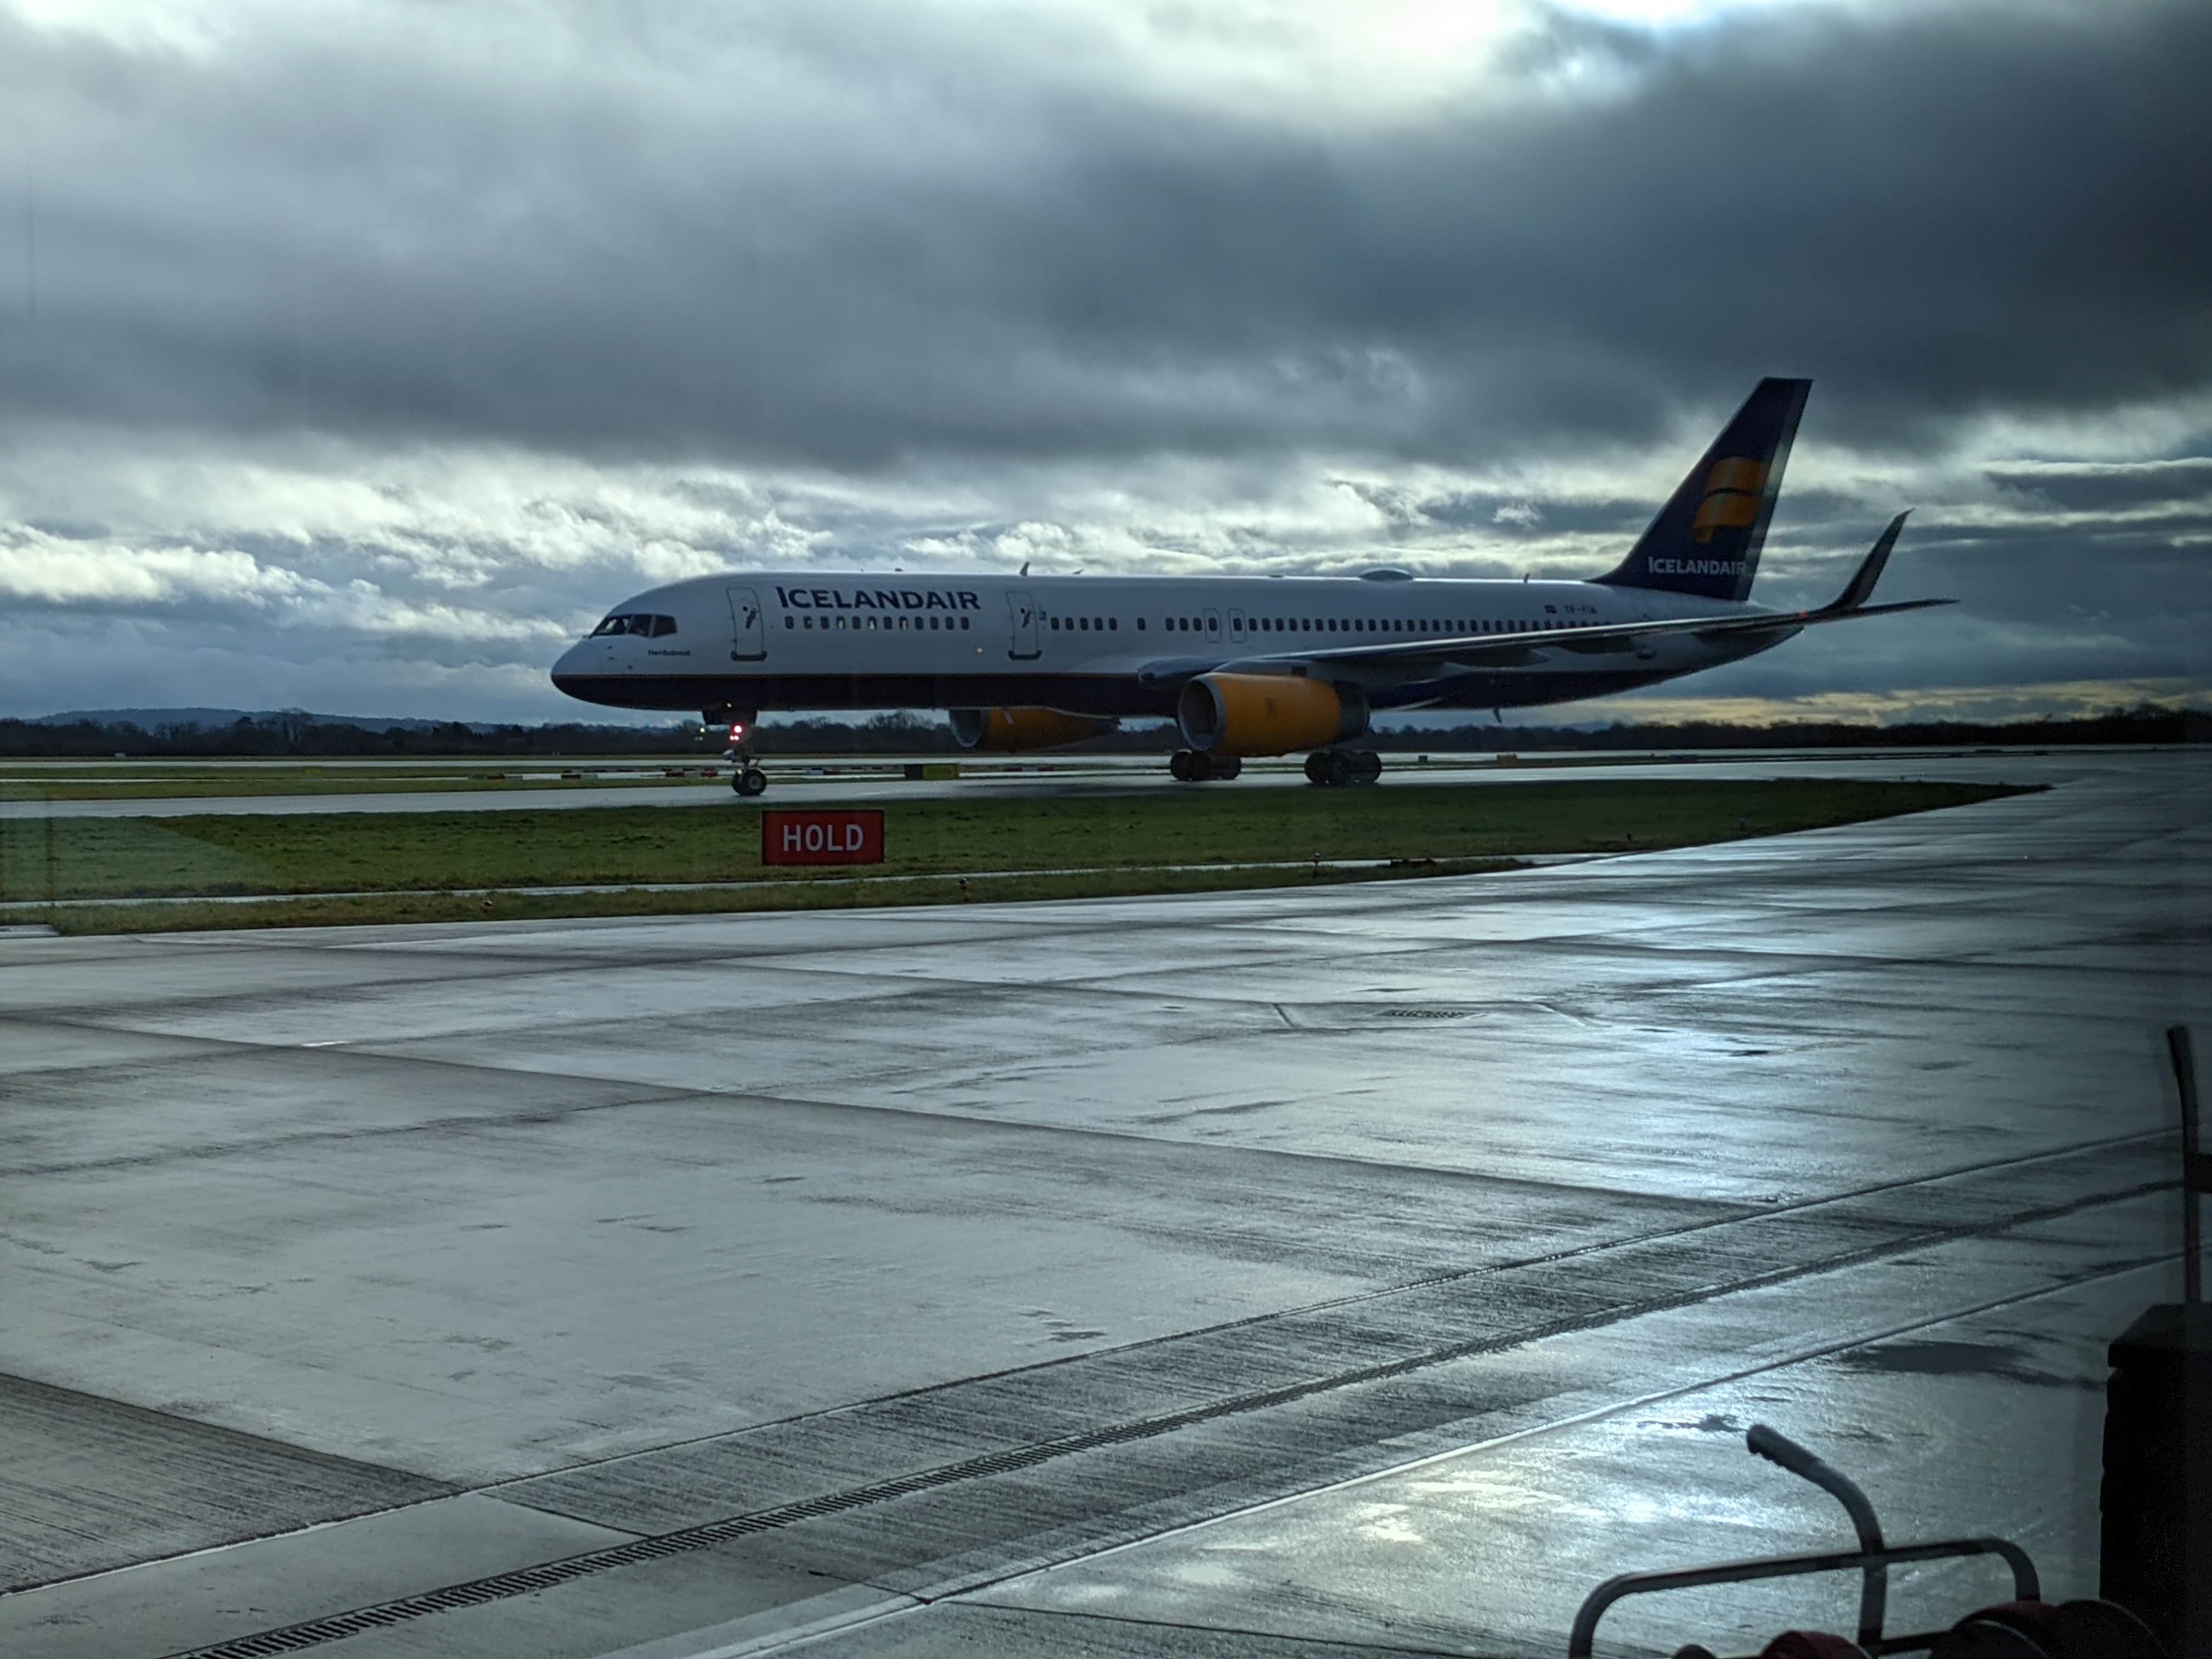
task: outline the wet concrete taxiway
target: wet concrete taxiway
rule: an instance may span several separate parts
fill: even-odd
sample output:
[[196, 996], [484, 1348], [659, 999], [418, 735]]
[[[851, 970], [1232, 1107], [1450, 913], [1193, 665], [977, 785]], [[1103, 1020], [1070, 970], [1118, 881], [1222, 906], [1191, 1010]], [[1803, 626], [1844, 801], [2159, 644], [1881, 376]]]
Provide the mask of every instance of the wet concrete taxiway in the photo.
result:
[[[2059, 1593], [2093, 1589], [2103, 1344], [2177, 1279], [2173, 1146], [2157, 1030], [2207, 1016], [2212, 756], [2025, 757], [1914, 771], [2052, 782], [2048, 793], [1785, 838], [1478, 878], [1293, 892], [886, 912], [0, 941], [0, 1650], [11, 1655], [737, 1655], [793, 1644], [862, 1655], [1558, 1653], [1579, 1596], [1613, 1571], [1835, 1542], [1830, 1501], [1742, 1452], [1743, 1425], [1768, 1419], [1863, 1478], [1898, 1535], [1996, 1531], [2021, 1537]], [[1830, 1584], [1623, 1605], [1608, 1641], [1749, 1650], [1792, 1619], [1848, 1624], [1847, 1590]], [[1901, 1575], [1902, 1621], [1944, 1618], [2000, 1592], [1983, 1569]]]

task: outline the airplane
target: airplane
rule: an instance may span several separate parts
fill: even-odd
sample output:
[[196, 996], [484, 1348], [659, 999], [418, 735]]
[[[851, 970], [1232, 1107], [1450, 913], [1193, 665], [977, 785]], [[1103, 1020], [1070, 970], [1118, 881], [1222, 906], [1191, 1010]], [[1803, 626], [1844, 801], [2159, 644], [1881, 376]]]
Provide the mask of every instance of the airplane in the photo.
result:
[[990, 751], [1044, 750], [1103, 734], [1125, 718], [1171, 717], [1182, 738], [1169, 770], [1186, 783], [1236, 778], [1245, 758], [1306, 751], [1305, 775], [1320, 786], [1375, 782], [1382, 762], [1362, 740], [1375, 714], [1418, 709], [1496, 709], [1581, 701], [1689, 675], [1768, 650], [1808, 627], [1946, 605], [1948, 599], [1869, 604], [1907, 515], [1891, 520], [1836, 600], [1811, 610], [1771, 611], [1748, 599], [1810, 380], [1762, 380], [1613, 570], [1586, 581], [1432, 578], [1386, 567], [1349, 576], [1127, 577], [794, 572], [732, 573], [660, 586], [624, 600], [553, 666], [555, 687], [593, 704], [641, 709], [699, 709], [706, 723], [731, 726], [733, 789], [754, 796], [768, 785], [746, 739], [761, 711], [943, 708], [963, 748]]

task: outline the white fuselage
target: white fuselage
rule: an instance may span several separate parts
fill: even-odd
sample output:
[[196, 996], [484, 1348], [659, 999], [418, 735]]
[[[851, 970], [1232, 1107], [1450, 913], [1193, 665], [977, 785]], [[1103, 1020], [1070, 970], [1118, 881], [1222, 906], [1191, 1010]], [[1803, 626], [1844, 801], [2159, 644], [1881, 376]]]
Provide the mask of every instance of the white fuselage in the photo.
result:
[[[1753, 605], [1579, 581], [1506, 581], [1418, 578], [1393, 574], [1347, 578], [1036, 577], [736, 572], [647, 590], [617, 606], [601, 628], [562, 656], [552, 678], [569, 695], [610, 706], [655, 709], [773, 710], [1033, 706], [1100, 716], [1171, 715], [1177, 686], [1194, 673], [1273, 657], [1446, 637], [1534, 633], [1645, 620], [1767, 614]], [[1745, 641], [1668, 635], [1597, 653], [1537, 646], [1511, 666], [1347, 670], [1373, 708], [1492, 708], [1570, 702], [1687, 674], [1768, 648], [1786, 631]]]

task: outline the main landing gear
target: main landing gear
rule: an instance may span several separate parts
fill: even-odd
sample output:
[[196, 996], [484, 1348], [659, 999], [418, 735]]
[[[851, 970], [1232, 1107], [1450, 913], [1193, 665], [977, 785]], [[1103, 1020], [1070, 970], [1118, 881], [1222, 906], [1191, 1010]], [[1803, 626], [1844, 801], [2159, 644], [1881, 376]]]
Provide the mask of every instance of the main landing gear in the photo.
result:
[[1241, 758], [1232, 756], [1216, 756], [1198, 750], [1181, 749], [1174, 752], [1170, 766], [1171, 775], [1179, 781], [1190, 782], [1231, 780], [1238, 776], [1243, 769]]
[[727, 724], [730, 746], [724, 752], [722, 757], [735, 763], [730, 783], [734, 793], [746, 799], [761, 795], [768, 787], [768, 778], [753, 757], [749, 738], [757, 716], [750, 712], [723, 707], [702, 710], [702, 720], [708, 725]]
[[1379, 780], [1382, 769], [1382, 757], [1375, 750], [1330, 749], [1310, 754], [1304, 765], [1308, 781], [1318, 786], [1340, 787], [1353, 784], [1372, 785]]

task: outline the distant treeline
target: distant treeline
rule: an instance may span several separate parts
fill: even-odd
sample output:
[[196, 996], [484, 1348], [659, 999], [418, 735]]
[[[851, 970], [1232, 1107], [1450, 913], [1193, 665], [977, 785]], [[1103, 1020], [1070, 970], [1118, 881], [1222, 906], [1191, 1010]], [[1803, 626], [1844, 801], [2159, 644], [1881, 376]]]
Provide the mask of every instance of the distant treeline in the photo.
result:
[[[541, 726], [424, 723], [382, 729], [305, 715], [247, 717], [221, 725], [79, 721], [52, 723], [0, 719], [0, 756], [23, 757], [246, 758], [298, 757], [337, 758], [510, 757], [563, 757], [683, 755], [714, 758], [727, 746], [726, 727], [703, 728], [695, 719], [653, 727], [564, 723]], [[891, 714], [863, 722], [803, 720], [759, 728], [757, 747], [768, 753], [935, 753], [957, 748], [947, 724]]]
[[[716, 756], [726, 746], [724, 731], [687, 720], [655, 727], [565, 724], [490, 726], [451, 723], [381, 729], [285, 714], [214, 726], [0, 720], [0, 757], [63, 758], [381, 757]], [[1481, 752], [1567, 750], [1667, 750], [1706, 749], [2009, 746], [2212, 743], [2212, 712], [2146, 705], [2090, 717], [2005, 723], [1919, 722], [1896, 725], [1795, 722], [1759, 726], [1711, 722], [1613, 725], [1597, 728], [1476, 724], [1401, 727], [1375, 733], [1376, 746], [1396, 751]], [[767, 756], [957, 753], [950, 727], [940, 720], [893, 713], [859, 722], [814, 718], [774, 721], [756, 729], [755, 747]], [[1078, 745], [1078, 752], [1163, 753], [1176, 744], [1171, 727], [1145, 724]]]
[[2044, 719], [1996, 724], [1941, 721], [1882, 725], [1835, 722], [1790, 722], [1750, 726], [1715, 722], [1618, 724], [1595, 729], [1474, 725], [1438, 727], [1407, 727], [1381, 736], [1378, 747], [1431, 751], [1532, 751], [1557, 749], [1630, 750], [1718, 749], [2104, 745], [2212, 743], [2212, 712], [2148, 705], [2071, 720]]

